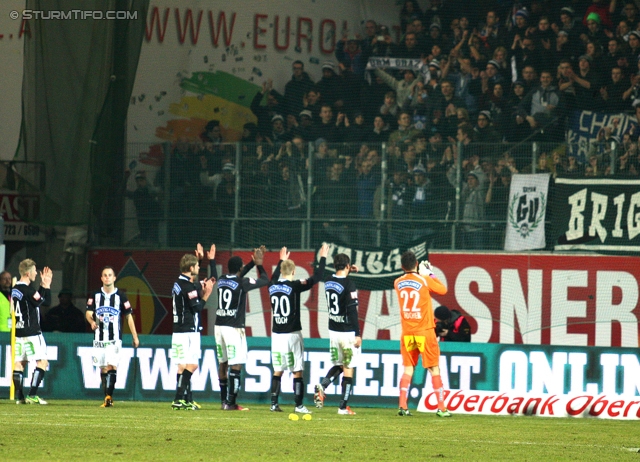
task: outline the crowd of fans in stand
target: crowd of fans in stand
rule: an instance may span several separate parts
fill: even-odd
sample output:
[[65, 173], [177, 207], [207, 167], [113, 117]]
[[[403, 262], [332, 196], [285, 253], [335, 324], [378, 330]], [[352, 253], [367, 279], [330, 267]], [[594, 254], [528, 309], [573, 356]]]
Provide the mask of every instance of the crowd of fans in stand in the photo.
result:
[[[244, 125], [242, 165], [235, 167], [236, 150], [224, 145], [218, 121], [210, 121], [202, 135], [201, 148], [178, 144], [171, 159], [172, 200], [179, 204], [187, 183], [212, 188], [216, 212], [221, 218], [234, 216], [236, 173], [240, 170], [244, 216], [304, 217], [310, 200], [314, 218], [328, 218], [316, 226], [327, 236], [348, 244], [371, 242], [374, 226], [353, 226], [335, 219], [377, 219], [384, 201], [386, 217], [395, 219], [385, 230], [385, 243], [394, 244], [424, 238], [436, 239], [442, 227], [436, 220], [450, 219], [457, 181], [462, 181], [461, 216], [466, 222], [459, 245], [465, 248], [501, 247], [501, 227], [495, 236], [486, 236], [489, 221], [504, 221], [511, 176], [519, 171], [581, 176], [625, 175], [639, 176], [637, 124], [621, 135], [615, 125], [601, 130], [585, 162], [562, 148], [567, 115], [575, 109], [640, 115], [640, 13], [634, 2], [576, 0], [496, 2], [496, 7], [482, 12], [478, 3], [459, 0], [431, 0], [424, 12], [415, 0], [404, 1], [400, 15], [401, 32], [367, 20], [362, 34], [346, 35], [336, 43], [335, 60], [323, 62], [321, 78], [314, 82], [301, 61], [292, 62], [292, 78], [279, 93], [268, 80], [250, 103], [258, 122]], [[370, 57], [418, 59], [419, 66], [366, 69]], [[531, 148], [522, 141], [548, 142], [532, 163]], [[388, 182], [382, 183], [381, 158], [388, 157]], [[308, 198], [307, 178], [311, 171], [315, 188]], [[193, 171], [193, 157], [200, 158], [200, 177]], [[413, 225], [407, 219], [434, 220], [432, 224]], [[460, 147], [463, 172], [458, 176], [456, 165]], [[313, 162], [307, 160], [308, 146], [312, 146]]]

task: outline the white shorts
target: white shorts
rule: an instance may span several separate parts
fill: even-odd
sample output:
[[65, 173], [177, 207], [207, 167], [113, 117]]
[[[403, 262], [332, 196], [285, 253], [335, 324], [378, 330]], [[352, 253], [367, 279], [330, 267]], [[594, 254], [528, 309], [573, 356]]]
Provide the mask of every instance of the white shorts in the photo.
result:
[[102, 368], [109, 366], [117, 367], [119, 362], [120, 350], [123, 343], [119, 340], [117, 341], [106, 342], [94, 341], [93, 344], [93, 365]]
[[16, 337], [15, 348], [15, 357], [14, 361], [17, 362], [37, 360], [47, 360], [47, 347], [43, 335], [39, 334], [40, 335], [25, 337]]
[[331, 360], [333, 365], [342, 365], [352, 369], [357, 366], [360, 357], [361, 349], [360, 347], [355, 347], [355, 332], [338, 332], [329, 330], [330, 340], [330, 350]]
[[246, 364], [248, 356], [248, 351], [245, 328], [236, 328], [228, 326], [215, 326], [215, 334], [217, 357], [220, 364], [226, 362], [230, 365]]
[[283, 371], [288, 370], [292, 372], [302, 371], [304, 362], [303, 359], [304, 350], [303, 339], [301, 331], [297, 331], [290, 333], [272, 333], [271, 358], [274, 371]]
[[199, 332], [187, 332], [183, 333], [173, 333], [172, 338], [172, 346], [170, 352], [170, 358], [180, 365], [190, 364], [199, 364], [199, 360], [201, 357], [201, 336]]

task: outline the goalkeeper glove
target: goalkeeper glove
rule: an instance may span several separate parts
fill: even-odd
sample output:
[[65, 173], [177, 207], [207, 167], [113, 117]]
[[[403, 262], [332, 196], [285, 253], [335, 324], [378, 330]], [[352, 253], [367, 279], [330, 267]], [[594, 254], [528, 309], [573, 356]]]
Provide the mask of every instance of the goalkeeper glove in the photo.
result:
[[423, 276], [433, 276], [433, 272], [432, 267], [429, 261], [425, 260], [426, 261], [422, 261], [419, 265], [419, 274]]

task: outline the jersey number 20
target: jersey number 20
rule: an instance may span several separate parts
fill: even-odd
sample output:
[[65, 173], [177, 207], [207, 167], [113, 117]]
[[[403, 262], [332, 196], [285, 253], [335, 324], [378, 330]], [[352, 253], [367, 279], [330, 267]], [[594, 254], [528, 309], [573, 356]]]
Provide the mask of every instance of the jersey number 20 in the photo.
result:
[[275, 296], [275, 295], [271, 297], [271, 302], [273, 309], [273, 316], [279, 317], [281, 316], [285, 317], [289, 316], [291, 311], [290, 302], [289, 298], [286, 296]]

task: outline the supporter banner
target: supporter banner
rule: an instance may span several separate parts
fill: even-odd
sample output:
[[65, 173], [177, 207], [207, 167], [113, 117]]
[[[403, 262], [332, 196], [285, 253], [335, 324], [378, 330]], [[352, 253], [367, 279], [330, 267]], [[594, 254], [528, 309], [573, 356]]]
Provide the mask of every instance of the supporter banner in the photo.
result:
[[[462, 253], [433, 252], [428, 255], [437, 276], [449, 288], [446, 295], [434, 297], [433, 306], [443, 305], [462, 311], [469, 320], [472, 330], [472, 342], [514, 344], [638, 347], [640, 310], [639, 297], [640, 266], [636, 256], [575, 255]], [[100, 270], [107, 265], [114, 267], [118, 276], [116, 285], [127, 292], [134, 308], [137, 327], [141, 333], [171, 333], [171, 288], [179, 273], [178, 264], [185, 251], [131, 251], [99, 249], [89, 253], [88, 287], [100, 287]], [[359, 317], [363, 339], [400, 340], [399, 305], [392, 285], [386, 282], [371, 290], [359, 290]], [[328, 338], [328, 314], [323, 282], [301, 296], [301, 322], [304, 338]], [[268, 290], [249, 291], [246, 317], [247, 335], [257, 337], [270, 335], [272, 323]], [[292, 252], [291, 257], [296, 263], [296, 278], [307, 278], [312, 274], [316, 257], [315, 252]], [[205, 333], [212, 335], [217, 297], [210, 297], [204, 317]], [[220, 274], [231, 255], [238, 255], [246, 262], [251, 257], [248, 251], [230, 253], [219, 249], [216, 260]], [[265, 267], [270, 276], [279, 259], [278, 248], [266, 254]], [[205, 260], [202, 265], [204, 278], [208, 264]], [[358, 263], [357, 251], [351, 256]], [[362, 279], [358, 279], [355, 284], [360, 287]]]
[[410, 69], [415, 71], [419, 71], [423, 68], [424, 64], [421, 59], [395, 58], [377, 57], [371, 57], [368, 61], [366, 68], [368, 70], [381, 68], [382, 69], [388, 68], [397, 69]]
[[[449, 342], [441, 344], [440, 368], [449, 406], [453, 412], [485, 413], [528, 413], [538, 415], [562, 415], [561, 404], [577, 395], [585, 397], [570, 404], [573, 414], [615, 418], [638, 418], [638, 399], [633, 406], [629, 400], [640, 395], [640, 365], [637, 350], [614, 348], [539, 347], [492, 344], [479, 345]], [[124, 337], [115, 396], [116, 401], [141, 400], [171, 401], [176, 384], [176, 366], [169, 358], [170, 336], [140, 336], [141, 346], [136, 349], [130, 348], [131, 336]], [[99, 402], [103, 398], [99, 369], [92, 364], [91, 334], [44, 334], [49, 348], [50, 369], [39, 393], [48, 399], [94, 399]], [[361, 362], [357, 365], [353, 394], [350, 404], [355, 406], [397, 407], [402, 363], [398, 341], [364, 341]], [[248, 360], [242, 376], [241, 403], [269, 403], [271, 378], [270, 338], [249, 338]], [[202, 336], [202, 359], [192, 379], [193, 396], [206, 407], [220, 402], [214, 338]], [[315, 387], [331, 366], [328, 340], [306, 339], [304, 375], [308, 405]], [[410, 392], [410, 407], [430, 411], [434, 403], [430, 376], [419, 366], [416, 370]], [[8, 334], [0, 334], [0, 393], [7, 394], [11, 379], [11, 366]], [[292, 374], [285, 373], [282, 382], [282, 404], [293, 406]], [[327, 388], [327, 406], [338, 406], [340, 387], [338, 383]], [[518, 404], [518, 396], [529, 398], [541, 397], [541, 401], [534, 413], [534, 402]], [[606, 406], [606, 412], [597, 414], [601, 406]], [[598, 395], [606, 395], [608, 404]], [[625, 401], [622, 407], [613, 401]]]
[[640, 252], [640, 180], [635, 179], [584, 178], [578, 179], [556, 178], [555, 195], [553, 205], [555, 250], [589, 250], [606, 252], [635, 253]]
[[337, 42], [345, 35], [365, 34], [364, 25], [368, 19], [387, 25], [394, 35], [394, 43], [399, 40], [398, 7], [395, 3], [370, 0], [343, 1], [333, 0], [292, 2], [287, 0], [220, 2], [209, 0], [151, 0], [148, 12], [145, 38], [143, 43], [127, 121], [127, 143], [141, 143], [139, 155], [142, 162], [161, 151], [160, 142], [183, 139], [196, 141], [208, 120], [219, 120], [224, 141], [235, 141], [241, 138], [244, 123], [256, 121], [249, 107], [266, 80], [273, 79], [274, 89], [284, 95], [285, 84], [292, 78], [292, 61], [301, 60], [312, 81], [317, 82], [322, 76], [322, 63], [328, 60], [337, 65], [335, 54]]
[[[325, 279], [329, 279], [336, 270], [333, 265], [333, 258], [336, 254], [343, 253], [349, 256], [351, 260], [351, 264], [357, 266], [358, 271], [350, 273], [350, 278], [354, 279], [359, 290], [376, 290], [382, 287], [393, 287], [394, 280], [404, 273], [402, 269], [400, 259], [403, 252], [407, 250], [414, 251], [419, 262], [429, 258], [427, 246], [427, 242], [420, 242], [406, 248], [379, 249], [375, 251], [350, 248], [333, 243], [329, 243], [330, 249], [325, 270]], [[318, 254], [320, 247], [315, 252]]]
[[590, 142], [596, 139], [600, 131], [606, 128], [611, 129], [611, 135], [617, 137], [618, 141], [622, 140], [622, 135], [626, 133], [632, 123], [637, 123], [634, 117], [624, 114], [610, 114], [587, 111], [573, 111], [568, 118], [567, 131], [568, 153], [575, 155], [580, 162], [585, 163], [590, 149]]
[[505, 250], [517, 251], [538, 249], [545, 248], [545, 225], [549, 178], [549, 174], [533, 174], [527, 175], [517, 174], [512, 177], [509, 200], [505, 246]]

